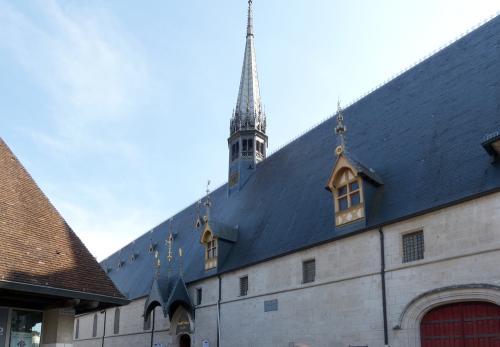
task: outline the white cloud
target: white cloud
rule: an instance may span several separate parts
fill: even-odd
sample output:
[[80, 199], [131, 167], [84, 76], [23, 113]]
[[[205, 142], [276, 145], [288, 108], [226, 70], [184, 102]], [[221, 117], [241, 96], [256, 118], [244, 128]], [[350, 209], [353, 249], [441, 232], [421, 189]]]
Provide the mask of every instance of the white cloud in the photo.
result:
[[45, 146], [55, 145], [52, 149], [61, 150], [87, 149], [96, 150], [105, 149], [116, 153], [133, 152], [129, 145], [90, 136], [95, 127], [106, 125], [118, 125], [132, 115], [142, 99], [147, 96], [148, 76], [147, 66], [140, 45], [124, 32], [109, 14], [101, 9], [82, 10], [76, 5], [63, 8], [54, 0], [32, 3], [35, 15], [0, 1], [0, 45], [18, 61], [44, 90], [48, 96], [54, 127], [50, 134], [42, 134], [35, 136], [35, 140], [57, 137], [49, 141], [41, 141]]

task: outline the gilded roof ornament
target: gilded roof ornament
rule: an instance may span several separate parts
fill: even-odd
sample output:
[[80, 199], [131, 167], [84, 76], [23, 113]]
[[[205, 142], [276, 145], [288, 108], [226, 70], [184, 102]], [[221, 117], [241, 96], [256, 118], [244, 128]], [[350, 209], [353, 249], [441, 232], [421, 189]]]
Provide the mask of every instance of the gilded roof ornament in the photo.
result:
[[339, 146], [337, 146], [335, 151], [337, 155], [338, 155], [342, 154], [345, 150], [346, 145], [345, 144], [345, 134], [347, 130], [347, 128], [344, 123], [344, 119], [343, 112], [340, 101], [339, 99], [337, 107], [336, 122], [335, 132], [336, 134], [339, 138], [340, 142]]

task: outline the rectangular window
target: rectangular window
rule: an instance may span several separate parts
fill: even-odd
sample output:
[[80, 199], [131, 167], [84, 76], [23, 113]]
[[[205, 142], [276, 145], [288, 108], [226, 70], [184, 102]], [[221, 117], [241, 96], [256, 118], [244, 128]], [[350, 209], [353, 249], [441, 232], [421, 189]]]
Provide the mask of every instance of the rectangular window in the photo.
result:
[[359, 191], [356, 192], [351, 194], [351, 205], [354, 206], [360, 204], [360, 195]]
[[12, 310], [10, 342], [10, 346], [28, 346], [39, 347], [40, 343], [42, 327], [42, 313], [40, 312], [16, 310]]
[[242, 142], [242, 155], [243, 157], [252, 156], [253, 154], [253, 139], [243, 139]]
[[144, 320], [143, 329], [144, 330], [150, 330], [151, 328], [151, 314], [149, 314], [147, 318]]
[[235, 142], [237, 143], [233, 143], [231, 149], [231, 156], [232, 160], [236, 160], [239, 156], [239, 142]]
[[196, 291], [196, 305], [201, 305], [202, 301], [202, 288], [197, 288]]
[[92, 336], [92, 337], [96, 337], [97, 335], [98, 316], [97, 314], [94, 314], [93, 319]]
[[78, 339], [79, 337], [79, 319], [76, 319], [75, 330], [75, 339]]
[[248, 292], [248, 276], [245, 276], [240, 278], [240, 296], [246, 296]]
[[217, 257], [217, 242], [214, 238], [214, 240], [208, 242], [207, 245], [207, 260], [214, 259]]
[[402, 239], [403, 247], [403, 263], [411, 262], [414, 261], [419, 260], [424, 258], [424, 235], [422, 231], [415, 232], [403, 235]]
[[119, 334], [120, 320], [120, 309], [118, 308], [115, 309], [114, 320], [114, 328], [113, 330], [115, 335], [118, 334]]
[[316, 269], [315, 264], [315, 259], [311, 259], [313, 260], [308, 260], [303, 262], [303, 283], [307, 283], [314, 282], [315, 280]]
[[339, 198], [338, 202], [339, 204], [339, 211], [342, 211], [347, 209], [348, 207], [348, 200], [346, 195], [345, 197]]

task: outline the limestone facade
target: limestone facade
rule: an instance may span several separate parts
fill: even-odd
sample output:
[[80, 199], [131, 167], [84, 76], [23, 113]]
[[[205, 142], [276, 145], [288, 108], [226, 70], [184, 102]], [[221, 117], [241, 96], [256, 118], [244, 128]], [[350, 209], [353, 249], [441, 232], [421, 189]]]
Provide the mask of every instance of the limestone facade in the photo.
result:
[[[301, 344], [317, 347], [365, 346], [384, 347], [384, 321], [382, 291], [380, 229], [374, 229], [220, 275], [220, 304], [219, 299], [219, 277], [213, 277], [187, 285], [194, 303], [196, 303], [196, 289], [202, 289], [202, 303], [195, 307], [194, 317], [190, 317], [192, 326], [192, 346], [202, 346], [204, 341], [208, 341], [210, 346], [217, 346], [218, 325], [220, 332], [219, 346], [289, 347]], [[420, 320], [430, 309], [443, 304], [460, 301], [486, 301], [500, 304], [500, 193], [494, 193], [382, 227], [384, 237], [388, 340], [392, 347], [420, 346], [419, 333]], [[79, 322], [79, 338], [74, 340], [74, 347], [108, 346], [151, 346], [151, 336], [154, 343], [161, 343], [165, 346], [178, 346], [178, 338], [174, 327], [176, 320], [172, 319], [172, 329], [158, 307], [155, 312], [155, 331], [144, 330], [143, 313], [145, 298], [140, 298], [121, 308], [119, 334], [113, 334], [114, 308], [106, 311], [106, 336], [103, 341], [104, 312], [98, 312], [98, 329], [96, 338], [92, 338], [93, 313], [75, 317]], [[402, 234], [423, 229], [425, 246], [424, 259], [403, 263]], [[314, 258], [316, 265], [315, 282], [302, 284], [302, 262]], [[248, 294], [240, 297], [239, 280], [243, 276], [248, 276]], [[274, 306], [266, 313], [265, 305]], [[218, 303], [221, 309], [218, 324]]]

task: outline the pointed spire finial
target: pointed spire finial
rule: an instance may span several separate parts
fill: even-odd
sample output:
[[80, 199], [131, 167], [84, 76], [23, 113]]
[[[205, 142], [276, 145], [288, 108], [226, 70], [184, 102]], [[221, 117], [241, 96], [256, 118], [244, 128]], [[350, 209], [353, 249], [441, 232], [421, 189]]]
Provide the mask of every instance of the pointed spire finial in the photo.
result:
[[160, 258], [158, 250], [156, 250], [154, 255], [155, 257], [155, 264], [156, 270], [155, 275], [156, 279], [158, 279], [160, 274], [160, 270], [161, 264]]
[[173, 258], [172, 251], [173, 242], [172, 223], [172, 219], [170, 219], [169, 228], [169, 235], [167, 240], [166, 241], [167, 246], [168, 248], [167, 259], [169, 263], [171, 263]]
[[183, 249], [181, 248], [178, 249], [179, 261], [179, 273], [182, 278], [183, 276]]
[[209, 179], [207, 183], [206, 194], [205, 202], [204, 204], [206, 208], [205, 222], [208, 222], [210, 215], [210, 209], [211, 205], [210, 196], [210, 185], [211, 181]]
[[247, 33], [247, 37], [251, 35], [252, 37], [253, 35], [253, 17], [252, 8], [253, 0], [248, 0], [248, 16]]
[[345, 134], [347, 130], [346, 125], [345, 127], [344, 120], [343, 112], [340, 101], [339, 99], [337, 107], [336, 122], [335, 132], [337, 136], [339, 136], [340, 141], [340, 145], [336, 148], [336, 152], [338, 156], [339, 155], [345, 151]]

